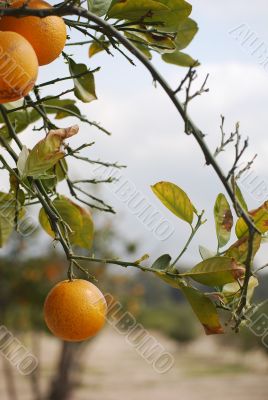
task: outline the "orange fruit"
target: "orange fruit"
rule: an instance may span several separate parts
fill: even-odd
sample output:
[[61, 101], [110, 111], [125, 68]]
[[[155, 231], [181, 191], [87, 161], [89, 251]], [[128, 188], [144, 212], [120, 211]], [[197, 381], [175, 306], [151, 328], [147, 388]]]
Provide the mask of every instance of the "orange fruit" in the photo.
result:
[[81, 341], [89, 338], [97, 334], [104, 324], [107, 310], [107, 303], [101, 291], [93, 284], [87, 281], [80, 279], [76, 279], [72, 281], [62, 281], [52, 288], [45, 301], [44, 308], [44, 315], [47, 326], [54, 335], [66, 341]]
[[[61, 53], [65, 45], [66, 39], [66, 26], [62, 18], [57, 16], [49, 16], [45, 18], [33, 17], [26, 17], [18, 18], [5, 16], [0, 19], [0, 30], [5, 31], [11, 31], [19, 33], [30, 42], [36, 53], [38, 59], [39, 65], [43, 65], [48, 64], [55, 60]], [[42, 0], [17, 0], [9, 6], [13, 8], [20, 8], [25, 2], [29, 8], [38, 8], [42, 9], [51, 8], [51, 5]]]
[[0, 103], [5, 103], [17, 100], [27, 95], [33, 87], [37, 78], [38, 72], [38, 61], [35, 53], [31, 45], [25, 38], [18, 34], [13, 32], [0, 32]]

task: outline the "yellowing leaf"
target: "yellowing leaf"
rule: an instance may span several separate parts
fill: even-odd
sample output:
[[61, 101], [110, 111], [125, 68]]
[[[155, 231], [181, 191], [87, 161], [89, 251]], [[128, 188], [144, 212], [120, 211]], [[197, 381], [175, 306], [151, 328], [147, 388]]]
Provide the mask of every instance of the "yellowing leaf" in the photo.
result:
[[180, 23], [177, 30], [177, 35], [175, 40], [176, 48], [179, 50], [181, 50], [188, 46], [191, 42], [196, 34], [198, 30], [198, 26], [196, 22], [189, 18], [187, 18]]
[[[239, 301], [241, 294], [241, 285], [238, 284], [238, 282], [233, 282], [235, 283], [231, 283], [224, 285], [222, 292], [223, 296], [224, 294], [224, 299], [226, 303], [234, 302], [235, 300]], [[247, 296], [247, 305], [250, 305], [250, 303], [254, 294], [255, 289], [258, 285], [259, 284], [257, 278], [252, 276], [249, 281]]]
[[25, 159], [26, 155], [26, 151], [23, 149], [19, 157], [18, 163], [18, 168], [20, 169], [20, 173], [22, 177], [29, 177], [37, 178], [46, 177], [47, 171], [51, 169], [59, 160], [63, 158], [65, 153], [61, 148], [61, 146], [64, 140], [76, 134], [80, 128], [76, 125], [69, 128], [63, 129], [51, 130], [46, 137], [46, 138], [37, 143], [34, 147], [30, 152], [26, 160]]
[[108, 48], [109, 44], [109, 43], [104, 41], [98, 40], [100, 41], [95, 41], [90, 45], [89, 50], [89, 56], [90, 58], [94, 56], [96, 54], [103, 51]]
[[217, 197], [214, 208], [214, 214], [216, 230], [218, 241], [219, 248], [226, 245], [230, 239], [232, 227], [233, 227], [233, 218], [231, 210], [228, 202], [224, 194], [220, 193]]
[[245, 211], [248, 211], [248, 207], [241, 191], [238, 185], [236, 183], [235, 185], [235, 194], [238, 201], [242, 207]]
[[[61, 217], [71, 229], [71, 232], [67, 231], [70, 237], [71, 242], [76, 234], [81, 230], [82, 226], [82, 219], [79, 211], [73, 203], [67, 198], [63, 196], [60, 196], [53, 201], [53, 205], [57, 210]], [[39, 215], [39, 219], [40, 223], [43, 228], [51, 237], [55, 238], [55, 234], [51, 227], [51, 225], [44, 208], [41, 208]], [[62, 226], [62, 231], [64, 234], [64, 230]]]
[[[237, 241], [226, 251], [225, 256], [233, 258], [238, 262], [243, 263], [246, 261], [248, 252], [248, 240], [249, 240], [248, 236], [243, 236], [242, 238]], [[261, 235], [257, 234], [254, 235], [253, 244], [253, 257], [255, 256], [260, 247], [262, 238], [261, 239]]]
[[[92, 246], [93, 237], [94, 233], [94, 227], [91, 215], [88, 211], [82, 208], [64, 196], [60, 196], [60, 197], [54, 200], [53, 203], [54, 207], [56, 208], [62, 219], [68, 226], [71, 230], [71, 233], [67, 230], [71, 244], [76, 245], [80, 247], [90, 249]], [[42, 207], [39, 214], [39, 219], [40, 223], [43, 228], [50, 236], [54, 238], [55, 234], [51, 227], [50, 222], [46, 213]], [[64, 235], [65, 231], [62, 222], [61, 225], [61, 230]]]
[[175, 52], [170, 53], [166, 53], [162, 55], [162, 58], [165, 62], [179, 66], [186, 67], [196, 67], [200, 65], [198, 61], [193, 59], [192, 57], [187, 54], [184, 53], [176, 50]]
[[[263, 205], [256, 209], [249, 212], [249, 215], [252, 219], [254, 224], [258, 230], [262, 233], [266, 233], [268, 230], [268, 201], [266, 201]], [[248, 228], [242, 217], [240, 217], [237, 222], [236, 225], [236, 234], [238, 238], [240, 238], [248, 234]]]
[[155, 275], [170, 286], [177, 289], [181, 289], [182, 285], [184, 285], [184, 281], [183, 280], [179, 275], [177, 276], [168, 275], [163, 269], [162, 271], [159, 267], [159, 272], [155, 272]]
[[181, 288], [181, 289], [191, 306], [195, 314], [203, 326], [205, 331], [207, 335], [220, 334], [224, 333], [223, 329], [220, 322], [218, 313], [216, 307], [212, 301], [204, 294], [196, 289], [191, 287], [185, 286]]
[[25, 209], [23, 205], [25, 198], [24, 192], [15, 187], [15, 193], [6, 193], [0, 192], [0, 248], [7, 242], [15, 228], [15, 218], [17, 217], [18, 220], [22, 219], [25, 215]]
[[233, 259], [228, 257], [212, 257], [214, 258], [207, 259], [198, 264], [192, 269], [188, 272], [180, 275], [182, 276], [189, 277], [198, 282], [205, 285], [210, 286], [222, 286], [228, 283], [234, 282], [244, 277], [245, 271], [244, 266], [238, 263]]
[[195, 314], [203, 326], [207, 335], [216, 334], [223, 334], [223, 329], [220, 322], [216, 307], [210, 298], [201, 292], [196, 289], [186, 285], [183, 279], [179, 275], [178, 277], [174, 276], [168, 275], [163, 271], [159, 270], [160, 271], [154, 274], [172, 287], [173, 287], [182, 291], [192, 308]]
[[175, 184], [168, 182], [160, 182], [151, 187], [154, 193], [165, 206], [174, 214], [178, 217], [190, 224], [193, 222], [194, 208], [189, 198], [185, 192]]
[[2, 247], [8, 240], [12, 233], [14, 229], [14, 223], [16, 208], [16, 200], [13, 194], [11, 194], [0, 192], [0, 247]]
[[78, 232], [75, 244], [83, 248], [89, 249], [91, 248], [93, 244], [94, 230], [94, 224], [90, 212], [87, 210], [78, 206], [75, 206], [79, 208], [80, 214], [82, 218], [82, 229]]

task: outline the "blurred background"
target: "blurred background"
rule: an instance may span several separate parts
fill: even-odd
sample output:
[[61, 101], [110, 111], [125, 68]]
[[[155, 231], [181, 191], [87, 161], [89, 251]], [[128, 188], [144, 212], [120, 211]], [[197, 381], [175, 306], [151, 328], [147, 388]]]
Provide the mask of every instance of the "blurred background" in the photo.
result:
[[[38, 359], [38, 369], [24, 377], [3, 354], [2, 348], [6, 342], [1, 333], [0, 398], [4, 400], [93, 400], [142, 399], [152, 398], [159, 400], [166, 396], [170, 399], [186, 398], [192, 400], [221, 399], [266, 399], [268, 394], [267, 383], [268, 357], [267, 349], [258, 337], [245, 326], [238, 335], [228, 329], [225, 335], [213, 336], [205, 336], [204, 332], [189, 306], [184, 300], [179, 291], [168, 286], [152, 275], [140, 272], [133, 274], [110, 273], [109, 266], [97, 265], [89, 270], [99, 281], [98, 285], [104, 293], [113, 295], [113, 302], [121, 305], [122, 309], [108, 318], [105, 328], [97, 337], [83, 343], [72, 343], [62, 342], [50, 335], [43, 321], [42, 307], [47, 293], [54, 284], [66, 277], [67, 263], [57, 252], [47, 249], [46, 257], [27, 258], [27, 245], [21, 238], [14, 236], [5, 258], [0, 259], [0, 293], [1, 325], [5, 325], [15, 338], [26, 347], [28, 351]], [[146, 336], [151, 338], [175, 359], [169, 370], [154, 368], [153, 361], [158, 357], [146, 357], [152, 347], [152, 343], [139, 347], [140, 342], [128, 341], [128, 331], [118, 327], [119, 321], [125, 312], [129, 313], [146, 332]], [[95, 252], [103, 257], [114, 255], [110, 245], [119, 240], [121, 248], [124, 241], [110, 225], [97, 232]], [[267, 298], [268, 275], [264, 277], [255, 297], [256, 302], [261, 302]], [[254, 316], [254, 320], [268, 313], [267, 303]], [[125, 242], [125, 250], [131, 256], [133, 248]], [[16, 348], [16, 344], [6, 346], [11, 351]]]
[[[161, 376], [127, 343], [125, 337], [121, 335], [109, 324], [97, 338], [80, 345], [62, 343], [49, 335], [44, 325], [42, 314], [43, 301], [50, 288], [66, 276], [66, 264], [59, 248], [53, 248], [50, 238], [37, 230], [27, 241], [15, 235], [7, 247], [0, 251], [0, 291], [1, 321], [40, 360], [37, 372], [24, 378], [1, 356], [0, 398], [4, 400], [88, 400], [161, 399], [166, 396], [171, 400], [181, 398], [206, 400], [215, 399], [266, 399], [268, 395], [267, 378], [268, 364], [267, 351], [260, 339], [244, 328], [239, 336], [232, 332], [220, 337], [205, 337], [192, 313], [178, 292], [147, 274], [123, 270], [119, 267], [98, 265], [92, 268], [102, 290], [113, 294], [124, 306], [175, 358], [174, 368]], [[189, 228], [164, 209], [151, 192], [150, 186], [160, 180], [173, 181], [187, 192], [198, 210], [205, 209], [208, 222], [201, 229], [182, 260], [182, 267], [189, 267], [200, 261], [198, 245], [204, 245], [212, 250], [216, 248], [213, 217], [213, 207], [217, 194], [223, 189], [214, 174], [205, 164], [203, 157], [193, 138], [183, 135], [183, 125], [175, 110], [161, 90], [154, 87], [150, 76], [138, 63], [135, 68], [117, 53], [115, 58], [101, 53], [89, 60], [87, 46], [75, 48], [66, 47], [66, 51], [80, 61], [93, 68], [101, 66], [101, 71], [95, 75], [98, 100], [88, 105], [81, 105], [81, 111], [92, 120], [96, 121], [113, 133], [112, 138], [81, 123], [79, 135], [69, 142], [74, 147], [95, 140], [97, 144], [84, 151], [85, 156], [128, 165], [120, 174], [121, 181], [129, 184], [169, 223], [171, 235], [165, 241], [153, 234], [146, 224], [136, 217], [108, 184], [94, 189], [118, 212], [114, 217], [94, 213], [97, 229], [94, 252], [102, 257], [123, 255], [132, 260], [148, 252], [153, 260], [164, 252], [176, 256], [189, 234]], [[256, 37], [268, 56], [267, 1], [254, 2], [234, 1], [192, 0], [194, 19], [198, 22], [200, 30], [187, 52], [200, 60], [198, 88], [208, 72], [210, 92], [197, 99], [190, 108], [193, 118], [205, 133], [213, 151], [220, 141], [220, 115], [226, 116], [226, 132], [232, 131], [235, 123], [240, 120], [242, 134], [251, 140], [244, 164], [258, 152], [258, 157], [252, 169], [252, 178], [239, 184], [251, 209], [261, 204], [255, 188], [258, 183], [268, 183], [267, 162], [267, 119], [268, 67], [261, 65], [261, 59], [232, 32], [242, 26]], [[184, 69], [164, 64], [156, 56], [153, 61], [172, 86], [176, 87], [186, 73]], [[40, 71], [39, 83], [69, 73], [61, 59]], [[94, 178], [97, 173], [94, 166], [71, 161], [72, 178]], [[40, 133], [28, 129], [21, 136], [22, 141], [31, 148], [40, 138]], [[256, 300], [266, 300], [268, 277], [263, 273], [261, 284], [256, 292]], [[231, 149], [218, 159], [226, 171], [232, 163], [233, 150]], [[42, 92], [42, 96], [59, 93], [70, 87], [61, 84]], [[267, 244], [256, 259], [256, 267], [261, 267], [267, 260]], [[1, 170], [1, 188], [7, 188], [8, 178]], [[69, 32], [73, 42], [80, 37], [74, 32]], [[66, 186], [60, 185], [59, 192], [67, 193]], [[63, 123], [68, 126], [75, 122], [70, 118]], [[267, 312], [264, 306], [260, 313]]]

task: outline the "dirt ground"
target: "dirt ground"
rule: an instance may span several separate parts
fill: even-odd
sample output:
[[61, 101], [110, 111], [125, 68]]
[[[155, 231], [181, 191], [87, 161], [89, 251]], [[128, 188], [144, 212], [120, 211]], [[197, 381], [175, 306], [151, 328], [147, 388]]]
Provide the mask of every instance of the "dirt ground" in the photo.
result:
[[[268, 364], [268, 357], [261, 352], [247, 353], [240, 353], [225, 347], [219, 346], [216, 340], [210, 337], [203, 337], [196, 342], [189, 345], [178, 345], [172, 341], [158, 334], [154, 334], [159, 342], [175, 356], [175, 364], [167, 373], [159, 374], [153, 369], [151, 364], [147, 363], [133, 347], [127, 343], [125, 337], [108, 328], [84, 351], [84, 364], [82, 372], [82, 383], [73, 396], [72, 400], [162, 400], [166, 398], [170, 400], [221, 400], [268, 400], [268, 384], [267, 380]], [[41, 343], [41, 363], [43, 367], [42, 375], [49, 375], [55, 363], [58, 347], [58, 342], [43, 335], [40, 339]], [[16, 375], [16, 382], [18, 394], [18, 400], [32, 400], [28, 381]], [[3, 372], [1, 369], [0, 390], [0, 400], [7, 400]]]

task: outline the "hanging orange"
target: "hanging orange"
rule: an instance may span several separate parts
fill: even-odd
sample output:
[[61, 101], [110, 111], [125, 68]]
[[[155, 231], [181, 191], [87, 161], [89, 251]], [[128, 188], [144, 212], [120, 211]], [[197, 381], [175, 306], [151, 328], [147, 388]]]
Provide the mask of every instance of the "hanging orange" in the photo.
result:
[[31, 45], [25, 38], [18, 34], [13, 32], [0, 32], [0, 103], [5, 103], [15, 101], [27, 95], [34, 85], [38, 74], [38, 61], [35, 53]]
[[80, 279], [76, 279], [72, 281], [62, 281], [52, 288], [47, 297], [44, 306], [44, 315], [47, 326], [54, 335], [66, 341], [83, 341], [97, 334], [104, 324], [107, 310], [107, 303], [101, 291], [93, 284], [87, 281]]
[[[7, 16], [3, 16], [0, 21], [0, 30], [5, 31], [11, 31], [19, 33], [30, 42], [36, 53], [38, 59], [39, 65], [45, 65], [50, 63], [59, 57], [65, 45], [66, 39], [66, 26], [62, 18], [57, 16], [49, 16], [44, 18], [36, 17], [26, 17], [18, 18]], [[18, 8], [25, 4], [30, 8], [41, 9], [51, 8], [51, 5], [42, 0], [31, 0], [27, 1], [23, 0], [19, 0], [12, 3], [9, 7]]]

